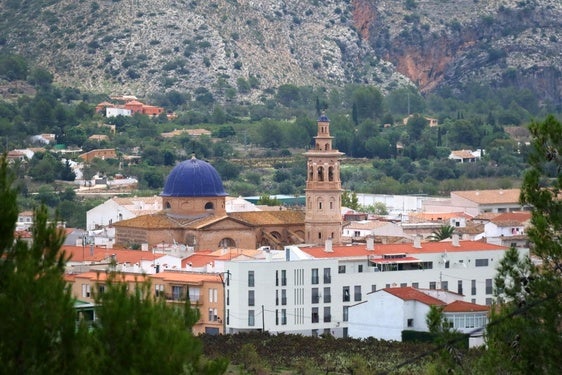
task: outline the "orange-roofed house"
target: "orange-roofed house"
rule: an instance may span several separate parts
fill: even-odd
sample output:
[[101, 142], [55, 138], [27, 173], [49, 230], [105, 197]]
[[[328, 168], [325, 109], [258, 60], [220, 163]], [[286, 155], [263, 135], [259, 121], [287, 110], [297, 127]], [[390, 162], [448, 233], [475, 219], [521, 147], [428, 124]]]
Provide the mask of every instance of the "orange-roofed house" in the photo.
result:
[[115, 149], [95, 149], [79, 155], [79, 156], [83, 161], [88, 163], [93, 161], [93, 159], [98, 158], [103, 160], [108, 159], [117, 159], [117, 154]]
[[[409, 287], [389, 287], [370, 293], [366, 296], [366, 300], [349, 308], [349, 336], [355, 338], [366, 338], [371, 337], [384, 340], [402, 341], [402, 335], [405, 330], [425, 332], [429, 331], [426, 321], [426, 317], [430, 310], [431, 306], [437, 306], [443, 309], [444, 317], [450, 321], [454, 330], [464, 333], [471, 334], [471, 346], [484, 344], [482, 338], [488, 319], [488, 313], [489, 307], [463, 301], [462, 296], [446, 291], [430, 291]], [[445, 299], [455, 299], [453, 302], [447, 303]]]
[[193, 327], [194, 334], [218, 334], [223, 333], [224, 305], [223, 282], [219, 274], [187, 272], [180, 272], [164, 271], [150, 276], [155, 296], [163, 297], [170, 303], [174, 303], [179, 304], [183, 303], [188, 295], [192, 306], [198, 308], [200, 313], [200, 319]]
[[[95, 302], [95, 294], [104, 292], [108, 281], [109, 274], [104, 271], [92, 271], [74, 275], [65, 279], [71, 284], [72, 295], [79, 300], [86, 302], [93, 303]], [[145, 281], [146, 279], [146, 275], [140, 274], [118, 274], [116, 281], [127, 283], [129, 291], [135, 290], [136, 285]]]

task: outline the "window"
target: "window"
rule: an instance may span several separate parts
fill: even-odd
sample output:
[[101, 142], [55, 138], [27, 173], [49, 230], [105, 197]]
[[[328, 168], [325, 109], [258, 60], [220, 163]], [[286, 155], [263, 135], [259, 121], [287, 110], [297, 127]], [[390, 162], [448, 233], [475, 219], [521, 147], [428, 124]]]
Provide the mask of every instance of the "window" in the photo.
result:
[[248, 310], [248, 326], [253, 326], [255, 325], [255, 321], [254, 310]]
[[487, 306], [491, 306], [493, 301], [492, 298], [487, 298], [485, 299], [485, 303]]
[[230, 294], [229, 292], [231, 291], [227, 290], [226, 291], [226, 305], [229, 305], [230, 298]]
[[254, 306], [255, 304], [255, 291], [253, 290], [249, 290], [248, 293], [248, 306]]
[[349, 307], [347, 306], [343, 306], [343, 315], [342, 320], [345, 322], [347, 322], [349, 318]]
[[359, 231], [354, 231], [354, 237], [359, 237], [361, 236], [361, 232]]
[[448, 288], [448, 281], [442, 281], [441, 284], [441, 288], [442, 290], [446, 290], [447, 292]]
[[319, 292], [319, 288], [312, 288], [312, 298], [311, 303], [316, 304], [314, 303], [319, 303], [319, 297], [320, 299]]
[[209, 312], [208, 320], [212, 322], [217, 321], [218, 321], [217, 309], [215, 308], [211, 308], [210, 307]]
[[[179, 300], [183, 299], [184, 297], [183, 287], [181, 286], [174, 285], [173, 287], [172, 285], [172, 299], [176, 301]], [[191, 298], [190, 299], [191, 301]]]
[[412, 319], [407, 319], [407, 326], [409, 327], [413, 327], [414, 325], [414, 320]]
[[431, 289], [435, 290], [436, 288], [436, 282], [433, 281], [429, 283], [429, 289]]
[[488, 265], [488, 259], [476, 259], [475, 262], [475, 267], [487, 267]]
[[281, 309], [281, 323], [282, 325], [286, 325], [287, 323], [287, 316], [286, 309]]
[[287, 281], [286, 270], [281, 270], [281, 284], [282, 286], [286, 286], [287, 285]]
[[248, 287], [253, 287], [255, 286], [254, 271], [248, 271]]
[[215, 288], [210, 288], [209, 291], [209, 302], [212, 303], [217, 303], [218, 301], [218, 290]]
[[361, 265], [358, 265], [358, 272], [361, 273], [363, 272], [363, 265], [359, 264]]
[[164, 285], [160, 284], [156, 284], [155, 287], [155, 297], [164, 296]]
[[312, 308], [311, 321], [313, 323], [318, 323], [319, 321], [319, 314], [317, 306]]
[[331, 310], [329, 306], [325, 306], [327, 307], [324, 307], [324, 316], [323, 321], [326, 322], [331, 322]]
[[310, 271], [312, 271], [312, 275], [311, 282], [313, 284], [318, 284], [319, 282], [319, 278], [318, 269], [316, 268], [314, 268]]
[[372, 284], [371, 287], [371, 292], [376, 292], [377, 288], [376, 290], [376, 284]]
[[361, 287], [360, 285], [356, 285], [355, 287], [354, 285], [354, 301], [361, 301]]
[[486, 279], [485, 282], [485, 288], [486, 294], [492, 294], [493, 292], [493, 280], [491, 279]]
[[338, 273], [341, 274], [346, 273], [346, 266], [344, 265], [339, 265], [338, 268]]
[[279, 272], [280, 271], [276, 270], [275, 277], [275, 286], [279, 286]]
[[475, 295], [477, 294], [476, 287], [476, 280], [471, 280], [471, 295]]
[[327, 284], [331, 283], [331, 269], [329, 268], [324, 268], [324, 275], [323, 280], [325, 284]]
[[402, 288], [407, 287], [407, 283], [401, 283], [400, 286]]
[[287, 305], [287, 293], [286, 289], [282, 289], [281, 292], [281, 305]]
[[276, 290], [276, 294], [275, 301], [276, 305], [279, 305], [279, 290]]
[[458, 284], [457, 289], [458, 294], [462, 295], [463, 293], [463, 284], [462, 280], [458, 280]]
[[200, 289], [195, 287], [190, 287], [189, 290], [189, 298], [191, 302], [195, 302], [199, 301], [200, 297]]
[[419, 283], [417, 282], [413, 282], [412, 284], [412, 288], [419, 288]]
[[98, 294], [103, 294], [105, 291], [105, 285], [98, 285]]
[[349, 302], [350, 300], [350, 287], [348, 286], [344, 286], [343, 289], [343, 302]]
[[82, 297], [84, 297], [89, 298], [91, 294], [90, 285], [88, 284], [82, 284]]
[[330, 287], [325, 287], [323, 293], [324, 293], [323, 296], [324, 300], [322, 301], [325, 303], [330, 303], [331, 301], [331, 293]]

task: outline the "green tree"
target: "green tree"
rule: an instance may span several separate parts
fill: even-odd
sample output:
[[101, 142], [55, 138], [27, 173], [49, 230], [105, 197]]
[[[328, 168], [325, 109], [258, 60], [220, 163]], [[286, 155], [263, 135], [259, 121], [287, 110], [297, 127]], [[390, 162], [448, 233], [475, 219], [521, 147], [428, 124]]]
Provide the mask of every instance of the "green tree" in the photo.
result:
[[61, 248], [64, 241], [64, 232], [57, 227], [58, 218], [50, 221], [44, 205], [34, 211], [34, 223], [31, 243], [13, 237], [18, 214], [17, 191], [11, 186], [15, 178], [8, 168], [6, 160], [3, 156], [0, 161], [0, 225], [0, 329], [0, 360], [2, 364], [1, 374], [94, 374], [98, 373], [151, 374], [223, 374], [228, 364], [224, 359], [206, 360], [202, 356], [202, 343], [193, 336], [191, 328], [198, 319], [198, 310], [192, 308], [188, 297], [183, 305], [173, 307], [167, 304], [166, 300], [154, 298], [149, 281], [140, 283], [131, 291], [128, 283], [123, 282], [122, 275], [110, 272], [104, 293], [95, 295], [97, 305], [98, 321], [90, 328], [83, 324], [77, 324], [73, 296], [63, 276], [68, 258]]
[[219, 374], [225, 372], [227, 363], [221, 360], [205, 362], [201, 361], [202, 349], [201, 342], [194, 337], [190, 329], [199, 318], [198, 310], [191, 308], [189, 298], [186, 298], [185, 303], [175, 308], [168, 305], [165, 299], [154, 298], [150, 282], [138, 282], [134, 290], [130, 291], [129, 283], [124, 281], [124, 276], [118, 273], [110, 273], [104, 292], [95, 296], [96, 302], [99, 306], [97, 312], [99, 320], [92, 334], [98, 345], [101, 357], [99, 373], [148, 374]]
[[491, 373], [497, 372], [515, 374], [550, 374], [562, 372], [562, 364], [559, 359], [562, 355], [562, 276], [562, 244], [560, 240], [562, 233], [562, 202], [560, 198], [562, 186], [561, 160], [562, 150], [562, 123], [551, 115], [541, 122], [532, 122], [529, 127], [532, 138], [529, 159], [529, 168], [525, 173], [522, 186], [520, 199], [521, 203], [532, 206], [531, 225], [527, 232], [531, 245], [531, 251], [540, 261], [540, 266], [536, 266], [527, 259], [520, 259], [514, 248], [508, 251], [501, 263], [495, 281], [498, 306], [493, 310], [487, 330], [487, 350], [479, 365]]
[[63, 232], [56, 228], [57, 220], [49, 221], [46, 208], [42, 206], [34, 212], [34, 223], [31, 243], [18, 239], [14, 240], [13, 234], [18, 213], [16, 190], [12, 188], [13, 177], [7, 166], [6, 161], [3, 157], [0, 161], [0, 213], [2, 217], [0, 228], [0, 317], [3, 321], [0, 325], [0, 360], [2, 364], [2, 373], [11, 374], [80, 374], [84, 369], [83, 364], [87, 364], [86, 347], [77, 344], [79, 340], [85, 339], [85, 328], [81, 326], [76, 327], [73, 299], [63, 277], [67, 255], [60, 251], [64, 238]]
[[432, 232], [429, 237], [431, 241], [436, 242], [444, 240], [452, 237], [454, 233], [455, 229], [456, 228], [450, 225], [443, 225], [437, 229]]
[[343, 207], [347, 207], [353, 210], [358, 210], [359, 208], [358, 198], [356, 192], [352, 191], [344, 190], [341, 197], [342, 201], [342, 205]]

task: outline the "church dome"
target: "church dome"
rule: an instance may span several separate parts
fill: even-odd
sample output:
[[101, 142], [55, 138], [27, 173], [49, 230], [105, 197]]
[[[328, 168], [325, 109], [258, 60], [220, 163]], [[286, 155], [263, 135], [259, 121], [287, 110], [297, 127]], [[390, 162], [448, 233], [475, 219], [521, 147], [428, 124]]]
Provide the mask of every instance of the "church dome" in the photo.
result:
[[199, 197], [226, 196], [227, 194], [224, 190], [221, 178], [215, 168], [207, 162], [194, 158], [184, 161], [172, 169], [167, 179], [161, 196], [168, 197]]

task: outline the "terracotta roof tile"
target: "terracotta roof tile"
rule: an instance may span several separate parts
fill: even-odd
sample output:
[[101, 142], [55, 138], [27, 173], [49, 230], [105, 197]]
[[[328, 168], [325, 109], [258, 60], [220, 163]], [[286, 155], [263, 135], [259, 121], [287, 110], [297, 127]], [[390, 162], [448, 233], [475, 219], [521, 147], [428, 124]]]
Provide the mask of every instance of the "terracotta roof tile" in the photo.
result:
[[181, 272], [166, 271], [150, 275], [153, 280], [160, 280], [170, 282], [181, 282], [193, 284], [201, 284], [204, 282], [209, 282], [222, 283], [221, 279], [219, 274], [204, 273], [186, 272]]
[[284, 210], [282, 211], [262, 211], [240, 212], [235, 212], [229, 213], [229, 216], [240, 220], [252, 225], [271, 225], [300, 224], [304, 225], [304, 219], [305, 215], [304, 211], [298, 210]]
[[152, 252], [136, 250], [108, 249], [104, 247], [93, 247], [94, 252], [92, 256], [90, 246], [79, 246], [63, 245], [62, 248], [71, 258], [70, 260], [74, 262], [99, 262], [107, 260], [111, 255], [115, 255], [116, 261], [118, 263], [123, 263], [127, 262], [132, 264], [137, 263], [143, 260], [155, 260], [165, 255], [161, 254], [153, 254]]
[[412, 300], [420, 302], [430, 306], [434, 305], [439, 306], [444, 306], [445, 302], [433, 297], [426, 294], [414, 288], [410, 287], [398, 287], [394, 288], [384, 288], [383, 290], [388, 293], [393, 295], [405, 301], [409, 301]]
[[459, 246], [455, 246], [450, 242], [423, 242], [420, 248], [415, 248], [413, 243], [397, 244], [376, 244], [374, 250], [367, 250], [366, 244], [360, 244], [347, 246], [343, 245], [334, 245], [331, 252], [326, 252], [324, 246], [306, 247], [299, 247], [302, 251], [316, 258], [332, 258], [355, 257], [366, 257], [370, 255], [380, 256], [384, 254], [390, 254], [405, 253], [411, 256], [424, 253], [440, 253], [445, 252], [478, 251], [501, 250], [507, 250], [506, 246], [500, 246], [478, 241], [459, 241]]

